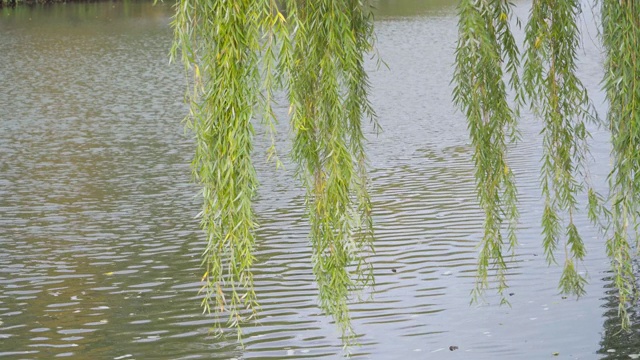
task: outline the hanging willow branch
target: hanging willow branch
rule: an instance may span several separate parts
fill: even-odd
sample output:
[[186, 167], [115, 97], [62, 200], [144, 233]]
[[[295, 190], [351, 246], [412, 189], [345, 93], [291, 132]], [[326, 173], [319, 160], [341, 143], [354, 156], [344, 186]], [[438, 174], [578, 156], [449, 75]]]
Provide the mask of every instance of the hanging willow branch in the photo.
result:
[[[485, 215], [484, 232], [480, 248], [476, 289], [473, 294], [480, 295], [488, 286], [488, 271], [495, 268], [497, 275], [497, 289], [505, 303], [503, 292], [507, 287], [506, 278], [507, 264], [504, 258], [505, 248], [513, 251], [517, 243], [515, 232], [518, 217], [517, 202], [517, 192], [512, 171], [507, 164], [507, 146], [510, 140], [517, 138], [516, 123], [517, 113], [508, 104], [506, 85], [503, 79], [505, 66], [512, 87], [519, 88], [519, 79], [517, 71], [518, 63], [518, 50], [508, 24], [511, 5], [506, 1], [484, 0], [461, 0], [459, 7], [459, 31], [456, 55], [454, 102], [462, 109], [466, 116], [474, 152], [473, 158], [475, 163], [478, 198]], [[506, 240], [502, 229], [506, 223]]]
[[[576, 21], [581, 8], [577, 0], [534, 0], [532, 9], [526, 29], [526, 45], [523, 84], [530, 99], [533, 112], [544, 121], [541, 187], [545, 202], [542, 220], [544, 250], [548, 263], [556, 263], [554, 253], [561, 238], [564, 238], [564, 268], [559, 285], [561, 292], [580, 296], [585, 293], [584, 286], [587, 280], [577, 272], [577, 264], [583, 260], [587, 252], [574, 220], [578, 207], [577, 197], [584, 188], [584, 179], [586, 175], [585, 158], [588, 153], [586, 141], [589, 136], [585, 122], [590, 116], [587, 92], [575, 73], [576, 52], [579, 45], [579, 33]], [[597, 198], [590, 187], [590, 214], [596, 213]]]
[[206, 268], [203, 305], [206, 311], [229, 312], [229, 323], [240, 330], [240, 323], [256, 314], [257, 304], [252, 275], [255, 221], [252, 203], [258, 184], [251, 158], [254, 131], [252, 121], [258, 111], [264, 114], [263, 122], [271, 132], [272, 145], [268, 152], [269, 157], [274, 156], [274, 131], [275, 117], [272, 107], [273, 90], [284, 82], [291, 105], [291, 121], [294, 134], [292, 158], [298, 165], [298, 174], [307, 188], [306, 204], [311, 226], [314, 270], [319, 288], [321, 309], [332, 315], [341, 328], [346, 345], [354, 338], [347, 305], [351, 292], [373, 283], [372, 267], [366, 260], [366, 255], [373, 251], [371, 208], [368, 192], [364, 138], [361, 124], [364, 117], [375, 118], [367, 96], [369, 85], [362, 56], [372, 48], [373, 38], [372, 16], [367, 5], [357, 0], [291, 1], [283, 3], [287, 18], [280, 12], [275, 0], [180, 0], [173, 23], [175, 33], [174, 54], [180, 49], [186, 67], [193, 73], [192, 88], [189, 94], [191, 109], [187, 124], [195, 133], [196, 151], [192, 166], [194, 178], [202, 185], [204, 202], [200, 218], [208, 243], [202, 260]]
[[[619, 311], [623, 328], [629, 327], [628, 304], [637, 298], [636, 278], [633, 271], [631, 250], [632, 246], [638, 247], [640, 237], [638, 232], [640, 203], [640, 80], [639, 76], [640, 62], [640, 2], [636, 0], [601, 0], [602, 26], [602, 37], [607, 53], [605, 68], [604, 87], [609, 105], [608, 121], [610, 126], [613, 148], [612, 152], [613, 162], [613, 169], [609, 177], [610, 186], [611, 216], [612, 235], [607, 242], [607, 253], [611, 260], [614, 273], [614, 282], [619, 294]], [[629, 237], [635, 238], [635, 242], [630, 242]]]
[[[541, 182], [545, 205], [542, 222], [544, 238], [543, 244], [548, 262], [555, 262], [554, 253], [562, 236], [564, 240], [565, 264], [559, 287], [562, 292], [583, 295], [586, 281], [575, 268], [584, 258], [586, 250], [574, 221], [578, 203], [576, 196], [588, 187], [588, 218], [602, 226], [611, 236], [607, 242], [607, 252], [612, 261], [615, 285], [619, 291], [620, 305], [619, 311], [625, 328], [629, 325], [626, 309], [637, 296], [636, 280], [633, 270], [631, 248], [638, 247], [640, 218], [640, 122], [640, 82], [638, 75], [640, 52], [640, 3], [636, 0], [602, 0], [603, 41], [607, 52], [605, 87], [610, 107], [608, 117], [612, 135], [614, 165], [610, 177], [610, 210], [605, 209], [601, 197], [589, 186], [585, 160], [588, 154], [586, 122], [591, 119], [587, 92], [574, 73], [579, 34], [576, 24], [581, 5], [576, 0], [534, 0], [529, 22], [526, 29], [526, 47], [523, 85], [535, 114], [544, 121], [543, 138], [544, 149]], [[510, 74], [510, 85], [516, 92], [516, 107], [521, 102], [517, 75], [517, 52], [506, 24], [509, 6], [502, 1], [486, 0], [462, 0], [459, 6], [459, 35], [456, 57], [454, 100], [465, 112], [473, 145], [479, 201], [485, 213], [485, 233], [480, 249], [477, 293], [487, 287], [487, 268], [497, 268], [499, 293], [506, 287], [504, 276], [506, 265], [503, 259], [502, 219], [511, 220], [507, 228], [512, 248], [515, 244], [513, 225], [517, 216], [513, 178], [505, 160], [507, 129], [514, 133], [516, 112], [508, 108], [502, 70]], [[636, 239], [633, 244], [628, 240], [632, 236]]]
[[366, 253], [372, 250], [372, 230], [371, 207], [367, 190], [366, 158], [364, 150], [364, 138], [361, 126], [363, 116], [369, 116], [372, 120], [374, 115], [367, 97], [368, 81], [363, 65], [363, 54], [372, 48], [373, 29], [372, 18], [367, 6], [356, 0], [318, 0], [314, 1], [289, 1], [287, 11], [295, 31], [293, 36], [294, 50], [289, 75], [288, 87], [292, 127], [294, 134], [292, 157], [297, 164], [297, 173], [307, 188], [306, 205], [311, 227], [310, 237], [313, 249], [313, 268], [319, 288], [320, 306], [327, 313], [332, 315], [341, 328], [344, 344], [349, 344], [355, 335], [351, 326], [348, 308], [348, 300], [351, 292], [371, 283], [373, 279], [371, 266], [366, 260]]
[[[189, 95], [191, 110], [186, 122], [195, 135], [196, 149], [192, 165], [193, 177], [202, 185], [203, 208], [200, 214], [201, 225], [207, 236], [207, 245], [203, 255], [203, 263], [206, 269], [203, 279], [206, 283], [202, 290], [205, 296], [202, 302], [205, 311], [210, 312], [212, 303], [215, 313], [230, 312], [229, 323], [240, 330], [240, 322], [254, 315], [257, 308], [256, 296], [253, 288], [254, 234], [256, 223], [252, 203], [258, 184], [251, 158], [254, 130], [251, 122], [257, 106], [262, 104], [267, 124], [272, 114], [270, 103], [272, 74], [260, 72], [261, 53], [266, 53], [264, 69], [270, 70], [273, 57], [273, 31], [284, 27], [273, 25], [284, 20], [275, 9], [275, 2], [267, 0], [255, 1], [181, 0], [176, 6], [177, 11], [172, 24], [175, 30], [174, 55], [180, 50], [186, 67], [193, 73], [192, 88]], [[262, 85], [267, 86], [266, 97], [261, 92]]]
[[[202, 186], [203, 208], [199, 219], [208, 239], [202, 262], [206, 268], [203, 305], [205, 311], [229, 312], [229, 323], [236, 327], [255, 314], [258, 306], [253, 285], [255, 215], [252, 206], [258, 184], [251, 158], [254, 132], [252, 120], [261, 114], [272, 140], [269, 157], [275, 155], [273, 93], [282, 83], [289, 99], [293, 141], [292, 158], [297, 165], [297, 174], [307, 188], [306, 203], [313, 254], [313, 269], [318, 285], [321, 308], [336, 319], [347, 346], [356, 337], [350, 322], [348, 303], [351, 293], [373, 282], [372, 268], [366, 257], [374, 248], [362, 119], [375, 117], [367, 96], [369, 85], [363, 57], [373, 46], [373, 20], [366, 1], [352, 0], [279, 1], [273, 0], [182, 0], [176, 5], [174, 55], [180, 52], [187, 70], [193, 74], [189, 90], [190, 112], [186, 122], [194, 132], [196, 148], [192, 165], [193, 177]], [[475, 295], [480, 295], [489, 285], [489, 270], [496, 270], [497, 288], [503, 299], [508, 268], [505, 254], [516, 246], [517, 192], [512, 171], [507, 164], [507, 145], [518, 137], [516, 121], [523, 94], [518, 73], [519, 53], [509, 26], [512, 5], [505, 0], [461, 0], [453, 99], [466, 115], [474, 153], [478, 199], [485, 216], [483, 237], [481, 241]], [[585, 248], [574, 222], [578, 195], [586, 184], [588, 98], [574, 71], [578, 38], [576, 20], [579, 8], [578, 0], [535, 0], [526, 32], [526, 58], [523, 83], [535, 113], [544, 121], [543, 142], [542, 190], [545, 201], [543, 224], [545, 254], [551, 263], [561, 237], [565, 239], [565, 267], [559, 287], [564, 292], [582, 295], [585, 281], [575, 268], [585, 255]], [[640, 5], [637, 0], [602, 0], [603, 39], [607, 53], [605, 88], [610, 107], [609, 120], [612, 135], [614, 167], [610, 175], [611, 210], [603, 212], [611, 217], [612, 227], [606, 249], [613, 263], [624, 326], [629, 326], [625, 308], [637, 296], [630, 248], [638, 246], [640, 187], [640, 83], [638, 76], [640, 53]], [[602, 206], [597, 194], [589, 188], [589, 217], [595, 221]], [[515, 108], [510, 107], [505, 77], [515, 94]], [[286, 19], [277, 7], [278, 3], [286, 10]]]

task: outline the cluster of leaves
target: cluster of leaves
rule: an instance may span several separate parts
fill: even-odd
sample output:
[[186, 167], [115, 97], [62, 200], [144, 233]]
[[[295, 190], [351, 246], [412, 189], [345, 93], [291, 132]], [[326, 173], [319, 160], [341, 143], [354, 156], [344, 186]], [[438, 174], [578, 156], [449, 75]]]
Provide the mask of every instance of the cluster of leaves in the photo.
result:
[[[587, 252], [573, 218], [578, 210], [578, 196], [583, 190], [588, 179], [585, 164], [588, 151], [586, 140], [590, 136], [585, 123], [590, 117], [588, 93], [576, 75], [576, 54], [579, 44], [579, 33], [576, 20], [581, 8], [577, 0], [534, 0], [529, 20], [526, 27], [526, 43], [523, 84], [530, 100], [533, 112], [544, 121], [541, 187], [545, 202], [542, 220], [543, 236], [543, 246], [547, 260], [550, 264], [556, 262], [554, 254], [558, 247], [564, 224], [564, 268], [559, 285], [561, 293], [583, 295], [586, 280], [577, 270], [577, 264], [583, 260]], [[590, 201], [589, 214], [597, 214], [598, 201]], [[591, 199], [598, 200], [593, 189], [588, 188]]]
[[[588, 201], [587, 213], [591, 221], [599, 225], [608, 237], [607, 249], [615, 274], [615, 284], [619, 292], [620, 312], [624, 327], [629, 326], [626, 309], [637, 294], [631, 251], [638, 246], [639, 233], [640, 167], [640, 83], [637, 75], [640, 58], [640, 3], [635, 0], [602, 0], [602, 37], [607, 53], [606, 72], [604, 84], [609, 104], [608, 122], [612, 134], [613, 154], [613, 169], [610, 174], [609, 210], [605, 201], [590, 185], [586, 163], [589, 120], [595, 122], [586, 90], [576, 75], [576, 55], [579, 44], [578, 16], [581, 10], [579, 0], [534, 0], [526, 29], [525, 47], [522, 84], [517, 77], [518, 51], [507, 25], [510, 4], [501, 0], [462, 0], [459, 6], [459, 36], [456, 55], [454, 100], [466, 115], [473, 146], [479, 202], [485, 213], [485, 232], [480, 251], [477, 293], [487, 288], [488, 268], [497, 270], [498, 292], [503, 293], [507, 268], [503, 256], [503, 218], [507, 219], [508, 245], [512, 248], [516, 243], [514, 226], [517, 218], [514, 180], [505, 160], [507, 148], [506, 138], [517, 139], [515, 125], [519, 107], [527, 100], [535, 115], [543, 121], [543, 149], [541, 184], [545, 205], [542, 218], [543, 245], [548, 263], [556, 263], [555, 252], [564, 238], [564, 268], [559, 284], [561, 292], [579, 296], [583, 294], [586, 280], [577, 270], [587, 251], [574, 221], [578, 208], [578, 196], [586, 190]], [[503, 71], [509, 75], [509, 84], [516, 95], [514, 107], [509, 106]], [[636, 240], [634, 245], [628, 240], [633, 236]]]
[[363, 64], [363, 54], [372, 49], [373, 27], [370, 11], [360, 0], [318, 0], [314, 1], [291, 1], [287, 3], [287, 13], [296, 30], [293, 34], [292, 66], [288, 68], [288, 90], [292, 128], [294, 135], [292, 158], [297, 164], [297, 174], [307, 188], [306, 206], [311, 226], [310, 236], [313, 249], [313, 267], [319, 289], [321, 309], [332, 315], [341, 328], [345, 344], [349, 344], [354, 336], [350, 323], [347, 301], [351, 293], [371, 283], [373, 278], [371, 265], [366, 261], [366, 254], [372, 250], [372, 231], [371, 208], [367, 188], [366, 158], [364, 148], [364, 138], [361, 126], [363, 115], [374, 118], [374, 113], [367, 98], [368, 80]]
[[[519, 87], [520, 80], [518, 75], [519, 57], [518, 49], [508, 23], [512, 5], [505, 1], [462, 0], [459, 5], [459, 37], [456, 54], [454, 101], [465, 112], [474, 152], [475, 171], [478, 199], [485, 214], [484, 231], [479, 253], [477, 283], [474, 294], [479, 296], [488, 286], [488, 274], [490, 269], [496, 269], [497, 287], [504, 303], [503, 291], [507, 288], [506, 275], [508, 268], [505, 258], [505, 249], [513, 251], [517, 245], [515, 232], [518, 218], [517, 201], [517, 191], [513, 174], [507, 163], [507, 146], [518, 135], [516, 127], [517, 111], [510, 107], [507, 97], [507, 85], [504, 80], [505, 76], [504, 65], [509, 79], [509, 85], [515, 88]], [[505, 240], [502, 231], [506, 221], [507, 235]]]
[[192, 166], [194, 177], [203, 187], [204, 206], [200, 216], [208, 241], [203, 260], [206, 267], [203, 305], [206, 311], [230, 312], [230, 324], [237, 326], [248, 317], [255, 315], [257, 304], [252, 275], [255, 221], [252, 203], [258, 184], [251, 157], [254, 128], [252, 121], [258, 111], [263, 113], [263, 124], [270, 130], [272, 141], [269, 157], [275, 155], [274, 124], [276, 119], [272, 106], [274, 90], [286, 90], [290, 104], [291, 127], [294, 136], [291, 157], [297, 165], [297, 174], [307, 188], [306, 207], [311, 227], [310, 236], [313, 252], [313, 267], [319, 289], [321, 309], [332, 315], [341, 328], [346, 345], [354, 339], [347, 303], [351, 292], [373, 283], [372, 269], [365, 256], [372, 250], [372, 225], [362, 125], [363, 118], [375, 119], [367, 95], [369, 84], [364, 67], [364, 54], [373, 48], [373, 20], [367, 3], [357, 0], [277, 1], [273, 0], [180, 0], [173, 23], [176, 37], [174, 55], [180, 50], [187, 70], [194, 74], [190, 94], [191, 110], [187, 121], [196, 138], [196, 151]]
[[[272, 106], [274, 91], [285, 90], [289, 101], [293, 144], [291, 156], [297, 166], [297, 174], [307, 189], [306, 201], [315, 276], [319, 287], [321, 309], [332, 315], [341, 328], [346, 345], [355, 338], [347, 307], [351, 292], [373, 283], [372, 269], [365, 256], [374, 248], [362, 120], [376, 118], [367, 97], [369, 85], [362, 58], [373, 46], [373, 20], [367, 2], [359, 0], [233, 0], [180, 0], [176, 6], [174, 55], [180, 52], [191, 78], [189, 126], [195, 135], [196, 149], [192, 166], [194, 179], [201, 184], [204, 201], [200, 219], [208, 239], [203, 261], [206, 268], [203, 305], [206, 311], [228, 312], [233, 326], [255, 315], [258, 307], [252, 275], [256, 222], [252, 204], [259, 183], [251, 160], [255, 118], [259, 113], [273, 140], [268, 156], [275, 155], [275, 116]], [[520, 55], [509, 25], [512, 4], [505, 0], [460, 0], [459, 37], [456, 52], [454, 101], [465, 113], [474, 150], [478, 198], [485, 215], [475, 295], [489, 287], [488, 272], [496, 271], [498, 293], [504, 294], [508, 264], [504, 256], [516, 247], [517, 193], [513, 172], [506, 162], [509, 145], [518, 138], [517, 123], [520, 106], [527, 100], [544, 125], [541, 183], [545, 204], [542, 221], [544, 250], [548, 261], [553, 263], [558, 245], [564, 239], [564, 269], [559, 286], [562, 292], [583, 295], [585, 280], [576, 269], [587, 253], [573, 218], [578, 210], [578, 195], [588, 188], [588, 214], [595, 223], [601, 213], [607, 218], [604, 229], [610, 236], [606, 246], [615, 272], [615, 282], [620, 294], [620, 314], [626, 315], [626, 305], [636, 294], [629, 238], [633, 232], [638, 240], [640, 185], [640, 83], [637, 78], [640, 43], [640, 4], [635, 0], [602, 0], [603, 39], [607, 53], [605, 87], [610, 107], [608, 119], [612, 134], [614, 167], [609, 178], [611, 210], [604, 210], [602, 198], [589, 186], [585, 163], [590, 115], [588, 96], [575, 74], [579, 34], [576, 23], [580, 8], [577, 0], [534, 0], [527, 27], [522, 81], [519, 76]], [[515, 106], [510, 106], [509, 89], [515, 92]]]
[[[625, 328], [630, 324], [627, 309], [630, 301], [638, 297], [632, 262], [632, 246], [638, 247], [640, 216], [639, 208], [640, 200], [640, 81], [638, 74], [640, 67], [640, 3], [636, 0], [601, 0], [602, 28], [602, 36], [606, 51], [606, 56], [604, 87], [609, 105], [608, 122], [611, 132], [613, 169], [609, 177], [611, 208], [610, 212], [611, 226], [610, 236], [607, 242], [607, 252], [613, 264], [615, 286], [619, 292], [619, 312]], [[636, 239], [633, 244], [628, 240], [632, 236]]]
[[[256, 222], [252, 202], [257, 190], [258, 182], [251, 157], [254, 131], [252, 120], [258, 107], [263, 106], [265, 114], [271, 114], [270, 91], [264, 96], [261, 89], [266, 82], [269, 89], [274, 75], [261, 71], [263, 67], [269, 70], [269, 56], [265, 57], [266, 65], [262, 67], [263, 53], [274, 54], [274, 32], [282, 28], [274, 25], [285, 20], [276, 10], [274, 1], [249, 1], [182, 0], [176, 5], [177, 11], [173, 23], [176, 39], [172, 53], [176, 55], [180, 51], [186, 67], [193, 76], [189, 93], [190, 109], [187, 124], [195, 136], [196, 148], [192, 164], [193, 178], [202, 185], [203, 208], [200, 214], [201, 225], [207, 236], [207, 244], [203, 256], [205, 286], [202, 291], [205, 295], [202, 303], [205, 310], [210, 311], [213, 302], [215, 312], [229, 311], [231, 325], [238, 327], [242, 321], [256, 314], [257, 302], [253, 284], [253, 272]], [[270, 129], [274, 119], [266, 115], [264, 119]]]

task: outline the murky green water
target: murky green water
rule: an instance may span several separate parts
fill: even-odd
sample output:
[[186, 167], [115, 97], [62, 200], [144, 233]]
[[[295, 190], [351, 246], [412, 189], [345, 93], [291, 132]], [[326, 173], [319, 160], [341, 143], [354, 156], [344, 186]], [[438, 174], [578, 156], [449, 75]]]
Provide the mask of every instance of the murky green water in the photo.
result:
[[[170, 6], [132, 3], [73, 4], [0, 10], [0, 358], [45, 359], [60, 357], [79, 359], [267, 359], [338, 358], [343, 354], [335, 326], [318, 310], [300, 191], [291, 177], [292, 166], [277, 172], [263, 160], [266, 141], [259, 133], [256, 160], [262, 183], [257, 207], [262, 225], [258, 235], [257, 287], [263, 308], [259, 325], [246, 328], [244, 350], [235, 341], [233, 330], [220, 339], [208, 334], [215, 319], [201, 314], [198, 297], [203, 240], [194, 217], [199, 210], [197, 188], [189, 182], [190, 139], [179, 122], [185, 113], [182, 67], [168, 64]], [[377, 281], [372, 300], [352, 305], [354, 321], [362, 346], [352, 350], [356, 359], [546, 359], [557, 351], [563, 359], [625, 358], [640, 351], [638, 332], [615, 336], [616, 325], [602, 238], [581, 218], [589, 253], [583, 268], [589, 275], [588, 295], [578, 301], [562, 298], [555, 289], [561, 271], [545, 264], [540, 243], [540, 197], [537, 185], [540, 151], [539, 126], [529, 117], [523, 118], [523, 141], [512, 152], [513, 169], [517, 173], [522, 203], [521, 244], [511, 265], [511, 307], [500, 307], [492, 293], [479, 305], [468, 306], [475, 272], [475, 246], [481, 235], [482, 218], [475, 201], [472, 164], [464, 120], [450, 102], [453, 53], [456, 34], [455, 8], [446, 2], [409, 0], [377, 1], [378, 49], [390, 68], [372, 69], [373, 102], [385, 132], [376, 138], [372, 134], [370, 148], [377, 237], [375, 263]], [[583, 26], [591, 35], [585, 38], [581, 72], [601, 111], [601, 59], [590, 11], [586, 5]], [[602, 186], [608, 165], [607, 132], [595, 130], [593, 181]], [[283, 103], [280, 153], [286, 155], [288, 134]], [[526, 16], [526, 5], [520, 4], [518, 14]]]

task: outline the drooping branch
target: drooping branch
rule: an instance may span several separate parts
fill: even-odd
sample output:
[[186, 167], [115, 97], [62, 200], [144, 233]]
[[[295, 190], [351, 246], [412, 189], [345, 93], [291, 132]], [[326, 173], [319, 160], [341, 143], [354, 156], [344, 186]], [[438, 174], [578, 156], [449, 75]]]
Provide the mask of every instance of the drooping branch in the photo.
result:
[[[526, 30], [524, 74], [524, 85], [534, 113], [543, 120], [543, 149], [541, 187], [545, 202], [542, 219], [544, 252], [549, 263], [555, 263], [554, 251], [563, 237], [565, 254], [564, 267], [559, 286], [562, 293], [570, 293], [579, 296], [584, 294], [585, 278], [577, 272], [577, 266], [584, 258], [586, 250], [574, 220], [578, 209], [578, 196], [584, 188], [587, 178], [585, 158], [588, 153], [586, 141], [589, 136], [585, 121], [590, 118], [589, 101], [586, 90], [576, 75], [576, 54], [579, 44], [579, 33], [576, 21], [581, 8], [579, 2], [574, 0], [534, 0]], [[598, 202], [590, 201], [590, 213], [594, 212]], [[591, 187], [588, 193], [596, 194]]]
[[361, 124], [365, 115], [374, 116], [367, 97], [368, 81], [364, 70], [363, 55], [372, 48], [373, 29], [372, 18], [367, 5], [358, 0], [319, 0], [315, 1], [289, 1], [287, 11], [296, 30], [293, 36], [294, 51], [288, 78], [292, 128], [294, 135], [292, 158], [297, 164], [297, 173], [307, 188], [306, 205], [311, 227], [310, 237], [313, 249], [313, 267], [319, 289], [320, 305], [325, 312], [332, 315], [342, 330], [343, 339], [347, 345], [353, 340], [354, 334], [349, 318], [348, 303], [350, 293], [372, 282], [372, 269], [366, 258], [366, 253], [372, 250], [372, 231], [371, 208], [367, 187], [366, 158], [364, 150], [364, 137]]
[[604, 87], [609, 105], [608, 121], [611, 131], [613, 168], [609, 177], [611, 210], [611, 233], [607, 243], [607, 253], [611, 260], [614, 274], [614, 282], [619, 294], [619, 314], [623, 320], [622, 327], [626, 328], [629, 324], [627, 309], [631, 301], [637, 298], [636, 280], [632, 264], [632, 246], [638, 247], [639, 234], [638, 230], [640, 215], [640, 80], [637, 73], [640, 68], [640, 3], [636, 0], [601, 0], [602, 36], [607, 53], [605, 67]]
[[[273, 36], [263, 39], [264, 34], [272, 34], [278, 23], [284, 20], [275, 9], [275, 2], [268, 0], [221, 1], [215, 0], [181, 0], [176, 6], [176, 14], [172, 23], [175, 32], [174, 55], [180, 51], [186, 67], [193, 75], [189, 94], [190, 110], [187, 122], [195, 137], [195, 154], [192, 164], [193, 177], [202, 186], [203, 208], [200, 214], [201, 225], [207, 236], [207, 243], [203, 256], [203, 264], [205, 268], [202, 305], [206, 311], [225, 312], [230, 314], [229, 323], [240, 330], [240, 323], [255, 314], [257, 303], [253, 286], [254, 234], [256, 223], [252, 203], [258, 184], [251, 158], [254, 131], [252, 122], [256, 108], [262, 104], [268, 124], [273, 113], [270, 109], [272, 76], [270, 71], [273, 60]], [[261, 73], [260, 61], [264, 61], [263, 67], [267, 72]], [[266, 97], [262, 92], [261, 86], [267, 86]]]
[[236, 326], [256, 312], [257, 304], [252, 275], [255, 221], [252, 203], [258, 184], [251, 158], [254, 131], [252, 119], [263, 113], [263, 123], [271, 133], [272, 145], [268, 155], [273, 157], [275, 116], [272, 106], [273, 90], [284, 83], [291, 105], [291, 122], [294, 134], [292, 157], [298, 166], [298, 174], [307, 188], [307, 211], [310, 219], [314, 269], [319, 288], [321, 308], [337, 320], [347, 344], [353, 339], [347, 303], [353, 291], [373, 282], [372, 268], [365, 258], [372, 249], [372, 225], [362, 125], [363, 117], [375, 118], [367, 96], [369, 84], [364, 67], [364, 54], [372, 48], [373, 24], [368, 5], [358, 0], [289, 1], [261, 0], [220, 1], [214, 0], [180, 0], [173, 25], [175, 31], [174, 54], [180, 49], [186, 67], [193, 73], [189, 95], [191, 109], [187, 124], [195, 134], [196, 150], [192, 166], [194, 178], [201, 184], [204, 201], [200, 219], [208, 240], [202, 263], [206, 266], [203, 305], [206, 311], [228, 312], [231, 324]]
[[[513, 174], [507, 163], [507, 144], [517, 137], [516, 124], [517, 112], [510, 107], [507, 97], [507, 86], [504, 81], [505, 69], [513, 88], [519, 88], [518, 65], [518, 50], [509, 27], [510, 5], [507, 1], [483, 0], [462, 0], [459, 5], [459, 30], [456, 57], [454, 101], [465, 114], [474, 151], [475, 173], [479, 203], [485, 215], [484, 232], [480, 248], [475, 296], [480, 295], [488, 286], [488, 275], [490, 268], [497, 271], [498, 292], [502, 295], [507, 286], [506, 280], [507, 264], [504, 258], [506, 251], [514, 249], [517, 242], [515, 232], [518, 217], [517, 202], [517, 192]], [[505, 238], [503, 227], [507, 229]]]
[[[255, 221], [252, 203], [258, 184], [251, 158], [254, 131], [252, 121], [259, 113], [273, 136], [275, 116], [271, 106], [274, 90], [282, 82], [288, 95], [293, 136], [292, 157], [297, 166], [297, 174], [307, 188], [306, 205], [311, 227], [314, 271], [319, 286], [321, 307], [338, 322], [347, 344], [354, 339], [347, 306], [350, 294], [373, 281], [371, 266], [365, 256], [372, 251], [372, 224], [362, 120], [375, 117], [367, 97], [369, 87], [363, 56], [373, 45], [373, 21], [367, 3], [357, 0], [280, 1], [285, 17], [274, 0], [179, 0], [173, 24], [176, 38], [174, 54], [180, 51], [186, 67], [192, 72], [188, 125], [194, 132], [196, 148], [192, 166], [194, 179], [202, 186], [203, 208], [199, 218], [208, 240], [202, 261], [206, 268], [203, 305], [206, 311], [229, 312], [231, 325], [239, 326], [243, 320], [254, 315], [257, 307], [252, 275]], [[506, 290], [507, 252], [516, 246], [517, 194], [513, 173], [507, 162], [508, 144], [518, 136], [516, 122], [523, 94], [518, 73], [519, 53], [509, 26], [512, 6], [505, 0], [461, 0], [456, 58], [454, 100], [466, 115], [474, 153], [478, 199], [485, 216], [475, 292], [476, 296], [489, 286], [488, 273], [495, 269], [499, 294]], [[565, 269], [560, 283], [561, 291], [582, 294], [584, 281], [575, 268], [586, 253], [573, 219], [577, 208], [577, 195], [583, 188], [587, 133], [585, 123], [588, 118], [586, 92], [574, 73], [578, 34], [576, 23], [579, 4], [574, 0], [535, 0], [527, 30], [524, 84], [536, 114], [544, 120], [543, 188], [546, 204], [543, 217], [544, 245], [550, 262], [561, 237], [565, 238]], [[612, 226], [606, 248], [612, 260], [622, 316], [636, 291], [631, 254], [631, 235], [638, 241], [640, 186], [640, 87], [637, 74], [640, 45], [640, 12], [637, 0], [602, 0], [603, 37], [607, 53], [605, 87], [610, 107], [609, 120], [612, 134], [614, 167], [610, 177]], [[589, 216], [594, 220], [601, 206], [597, 194], [589, 188]], [[515, 108], [508, 101], [509, 88], [515, 91]], [[274, 155], [274, 135], [269, 155]]]

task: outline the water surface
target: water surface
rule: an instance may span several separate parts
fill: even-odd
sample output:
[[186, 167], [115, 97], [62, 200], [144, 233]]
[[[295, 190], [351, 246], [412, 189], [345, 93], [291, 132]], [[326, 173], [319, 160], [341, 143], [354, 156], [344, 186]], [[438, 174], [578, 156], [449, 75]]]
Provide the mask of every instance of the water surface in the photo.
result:
[[[215, 319], [200, 312], [199, 299], [203, 237], [194, 218], [199, 210], [198, 188], [188, 182], [192, 143], [180, 121], [186, 113], [182, 67], [168, 62], [171, 8], [166, 4], [104, 2], [0, 9], [0, 254], [0, 357], [20, 359], [70, 358], [75, 359], [334, 359], [343, 354], [335, 325], [317, 309], [317, 293], [311, 272], [307, 224], [303, 219], [303, 193], [291, 176], [293, 167], [285, 161], [289, 137], [285, 103], [278, 106], [283, 119], [278, 134], [287, 169], [276, 171], [265, 160], [266, 139], [259, 130], [255, 157], [262, 184], [256, 206], [261, 224], [258, 234], [256, 285], [263, 309], [259, 325], [246, 328], [244, 350], [237, 344], [233, 330], [218, 338], [209, 333]], [[511, 264], [509, 307], [498, 306], [499, 300], [491, 291], [479, 305], [468, 305], [475, 274], [476, 245], [481, 237], [482, 217], [475, 199], [472, 162], [465, 121], [452, 107], [450, 82], [456, 34], [455, 8], [443, 1], [377, 1], [376, 26], [379, 52], [390, 68], [377, 68], [371, 62], [372, 99], [384, 132], [369, 139], [377, 240], [374, 264], [378, 281], [370, 300], [353, 303], [353, 318], [362, 345], [351, 350], [356, 359], [543, 359], [558, 351], [562, 357], [579, 359], [616, 358], [639, 352], [637, 332], [614, 336], [617, 323], [603, 240], [581, 215], [579, 222], [590, 253], [582, 268], [589, 276], [588, 294], [579, 300], [565, 299], [556, 291], [561, 269], [547, 266], [542, 252], [540, 230], [541, 202], [537, 183], [541, 143], [538, 123], [528, 115], [523, 118], [523, 141], [509, 154], [519, 183], [522, 215], [518, 252]], [[591, 34], [585, 38], [579, 71], [601, 111], [601, 59], [588, 9], [582, 24]], [[593, 180], [601, 189], [608, 169], [608, 133], [594, 129]], [[518, 3], [518, 15], [525, 17], [527, 3]]]

